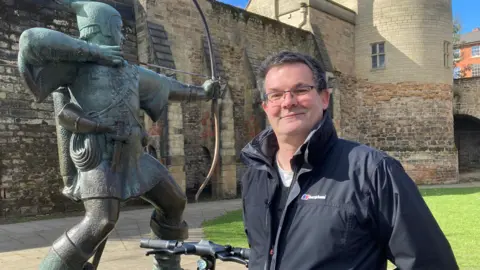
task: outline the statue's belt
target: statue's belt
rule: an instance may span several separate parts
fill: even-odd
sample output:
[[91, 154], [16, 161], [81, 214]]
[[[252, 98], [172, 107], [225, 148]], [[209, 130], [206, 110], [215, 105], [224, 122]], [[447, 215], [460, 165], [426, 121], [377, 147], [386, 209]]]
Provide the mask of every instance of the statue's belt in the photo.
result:
[[67, 103], [60, 111], [57, 117], [59, 124], [69, 131], [73, 133], [91, 133], [114, 132], [113, 128], [104, 126], [90, 117], [85, 114], [81, 108], [77, 105], [73, 103]]
[[[128, 144], [130, 138], [129, 134], [125, 133], [125, 121], [116, 121], [114, 127], [102, 125], [93, 119], [87, 116], [79, 106], [73, 103], [68, 103], [63, 107], [58, 115], [58, 123], [66, 129], [75, 134], [83, 134], [102, 133], [106, 134], [107, 139], [109, 142], [113, 142], [113, 152], [111, 168], [113, 171], [117, 171], [121, 169], [121, 157], [124, 144]], [[142, 145], [145, 146], [147, 133], [143, 135], [142, 141]]]

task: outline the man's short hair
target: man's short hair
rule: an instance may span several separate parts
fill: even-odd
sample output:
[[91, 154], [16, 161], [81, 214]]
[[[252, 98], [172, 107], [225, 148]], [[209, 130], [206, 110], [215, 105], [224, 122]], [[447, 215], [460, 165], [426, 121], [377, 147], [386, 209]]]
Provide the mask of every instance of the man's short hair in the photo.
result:
[[327, 85], [325, 77], [325, 72], [322, 67], [319, 61], [312, 57], [308, 55], [297, 52], [287, 51], [281, 51], [267, 57], [262, 63], [259, 68], [257, 72], [257, 88], [263, 101], [267, 100], [266, 99], [265, 78], [269, 70], [273, 67], [291, 63], [301, 63], [305, 64], [312, 70], [315, 86], [318, 92], [327, 89]]

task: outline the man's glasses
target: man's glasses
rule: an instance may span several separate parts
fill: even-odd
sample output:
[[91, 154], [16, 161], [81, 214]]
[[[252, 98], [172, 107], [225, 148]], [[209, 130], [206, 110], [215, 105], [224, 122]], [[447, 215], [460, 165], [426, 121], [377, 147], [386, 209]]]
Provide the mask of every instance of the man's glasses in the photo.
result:
[[271, 92], [266, 94], [266, 98], [268, 102], [274, 103], [278, 103], [282, 101], [284, 98], [286, 93], [290, 93], [291, 95], [295, 97], [299, 97], [307, 94], [316, 87], [308, 85], [303, 85], [291, 90], [285, 91], [277, 91]]

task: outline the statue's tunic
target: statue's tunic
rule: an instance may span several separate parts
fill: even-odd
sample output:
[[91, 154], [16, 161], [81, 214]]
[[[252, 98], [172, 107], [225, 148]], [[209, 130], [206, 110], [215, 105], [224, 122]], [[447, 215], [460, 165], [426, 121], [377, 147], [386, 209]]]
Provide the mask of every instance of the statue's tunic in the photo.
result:
[[[164, 179], [170, 176], [168, 170], [156, 159], [144, 152], [142, 144], [142, 139], [145, 133], [140, 120], [139, 113], [141, 108], [155, 120], [159, 117], [168, 100], [169, 88], [169, 77], [157, 87], [140, 87], [139, 67], [131, 65], [115, 68], [92, 64], [85, 64], [77, 67], [77, 73], [73, 83], [69, 86], [72, 102], [80, 106], [87, 115], [101, 124], [114, 127], [118, 130], [118, 134], [73, 134], [70, 140], [70, 156], [77, 170], [72, 186], [65, 188], [64, 194], [75, 200], [83, 200], [91, 198], [116, 198], [123, 200], [142, 195]], [[112, 163], [118, 155], [116, 169], [112, 169]], [[124, 141], [115, 140], [114, 135], [124, 137]]]

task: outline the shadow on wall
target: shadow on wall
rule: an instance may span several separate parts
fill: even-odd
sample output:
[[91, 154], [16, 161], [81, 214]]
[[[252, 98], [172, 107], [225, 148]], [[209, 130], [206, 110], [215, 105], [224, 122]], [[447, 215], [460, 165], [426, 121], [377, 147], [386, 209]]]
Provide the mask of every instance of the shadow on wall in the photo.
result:
[[[195, 176], [195, 181], [192, 188], [187, 188], [186, 193], [187, 198], [189, 202], [195, 202], [195, 196], [198, 191], [205, 180], [208, 174], [213, 157], [209, 150], [206, 146], [202, 145], [200, 146], [202, 154], [200, 158], [200, 163], [197, 167], [199, 170], [195, 172], [196, 178]], [[211, 198], [213, 190], [212, 189], [212, 184], [215, 180], [215, 175], [213, 175], [211, 180], [207, 184], [200, 195], [199, 200], [200, 201]]]

